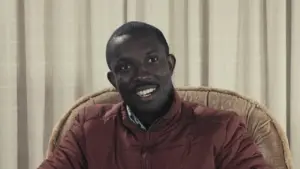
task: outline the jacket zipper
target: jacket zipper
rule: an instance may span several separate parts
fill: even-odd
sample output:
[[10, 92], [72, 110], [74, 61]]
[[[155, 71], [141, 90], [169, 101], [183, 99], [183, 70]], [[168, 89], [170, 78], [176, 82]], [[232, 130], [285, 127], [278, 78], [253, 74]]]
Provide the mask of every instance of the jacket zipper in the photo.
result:
[[[148, 154], [149, 152], [148, 147], [144, 146], [143, 150], [142, 151], [143, 166], [143, 169], [150, 169], [150, 166], [148, 158]], [[147, 131], [146, 136], [146, 142], [147, 144], [150, 140], [150, 133], [151, 132]]]
[[[142, 165], [143, 169], [151, 169], [151, 164], [149, 162], [149, 156], [148, 158], [149, 154], [148, 156], [149, 152], [148, 153], [149, 149], [148, 148], [150, 147], [146, 147], [147, 145], [145, 146], [144, 144], [144, 148], [142, 152], [143, 166]], [[148, 131], [146, 131], [146, 143], [148, 144], [151, 138], [151, 128], [153, 128], [153, 126], [159, 123], [161, 119], [157, 119], [148, 129]]]
[[147, 152], [145, 152], [142, 154], [143, 162], [143, 168], [145, 169], [149, 169], [149, 165], [147, 157]]

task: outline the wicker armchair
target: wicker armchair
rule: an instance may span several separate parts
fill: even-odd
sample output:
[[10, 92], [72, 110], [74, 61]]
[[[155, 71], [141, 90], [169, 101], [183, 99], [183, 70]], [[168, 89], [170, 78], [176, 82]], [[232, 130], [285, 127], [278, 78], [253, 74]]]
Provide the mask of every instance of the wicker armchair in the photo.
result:
[[[241, 116], [245, 118], [249, 130], [264, 156], [267, 162], [272, 165], [276, 169], [292, 169], [291, 154], [286, 136], [278, 123], [269, 115], [268, 110], [262, 105], [257, 102], [242, 96], [234, 92], [211, 88], [205, 88], [201, 87], [199, 88], [177, 88], [177, 90], [182, 99], [189, 101], [196, 102], [214, 108], [235, 111]], [[118, 93], [113, 89], [106, 89], [79, 99], [61, 119], [55, 127], [51, 136], [47, 152], [48, 156], [55, 148], [64, 134], [69, 128], [74, 117], [78, 113], [78, 109], [89, 105], [103, 103], [115, 103], [120, 101], [121, 99]]]

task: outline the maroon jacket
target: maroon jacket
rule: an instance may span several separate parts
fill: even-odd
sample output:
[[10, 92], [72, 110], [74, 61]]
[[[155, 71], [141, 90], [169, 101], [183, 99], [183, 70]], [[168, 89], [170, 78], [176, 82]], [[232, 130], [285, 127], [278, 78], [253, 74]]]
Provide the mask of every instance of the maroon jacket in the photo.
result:
[[153, 125], [150, 128], [147, 132], [143, 131], [129, 120], [123, 103], [103, 105], [96, 105], [84, 108], [77, 117], [73, 125], [59, 145], [49, 158], [42, 163], [39, 169], [268, 169], [263, 157], [249, 135], [247, 134], [245, 125], [239, 116], [231, 112], [222, 112], [194, 104], [182, 102], [177, 95], [174, 103], [170, 111]]

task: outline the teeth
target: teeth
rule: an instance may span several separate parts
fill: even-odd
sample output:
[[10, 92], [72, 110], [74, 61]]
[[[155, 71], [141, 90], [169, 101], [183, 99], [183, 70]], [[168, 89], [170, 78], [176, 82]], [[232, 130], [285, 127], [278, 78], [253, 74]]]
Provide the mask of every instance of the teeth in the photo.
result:
[[137, 96], [138, 95], [141, 97], [146, 97], [152, 95], [150, 94], [156, 90], [156, 88], [150, 88], [148, 89], [147, 89], [137, 92]]

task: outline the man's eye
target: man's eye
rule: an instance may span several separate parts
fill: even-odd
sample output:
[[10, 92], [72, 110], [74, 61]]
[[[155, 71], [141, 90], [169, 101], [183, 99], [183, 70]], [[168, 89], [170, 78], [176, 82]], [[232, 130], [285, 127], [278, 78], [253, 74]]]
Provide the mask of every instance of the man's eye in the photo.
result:
[[120, 70], [125, 71], [131, 68], [131, 66], [127, 64], [125, 65], [120, 66]]
[[149, 63], [154, 63], [158, 61], [158, 57], [154, 56], [152, 58], [151, 56], [148, 60]]

